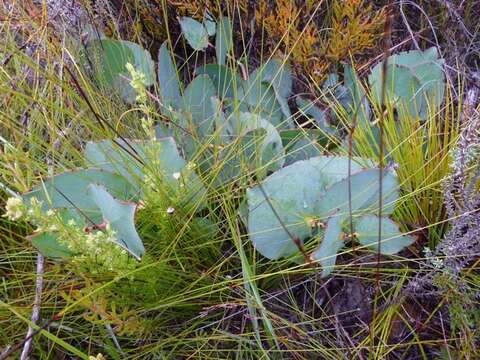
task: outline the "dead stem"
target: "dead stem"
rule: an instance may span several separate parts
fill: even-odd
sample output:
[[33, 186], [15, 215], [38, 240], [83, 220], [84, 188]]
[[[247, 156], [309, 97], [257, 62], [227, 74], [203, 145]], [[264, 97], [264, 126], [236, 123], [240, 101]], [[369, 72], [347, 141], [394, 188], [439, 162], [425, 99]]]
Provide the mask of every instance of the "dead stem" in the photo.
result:
[[36, 276], [35, 297], [32, 311], [31, 322], [28, 328], [23, 349], [20, 358], [22, 360], [28, 360], [32, 344], [34, 329], [32, 325], [36, 325], [38, 321], [40, 316], [41, 304], [41, 300], [43, 288], [44, 262], [44, 258], [42, 254], [38, 252], [37, 257]]

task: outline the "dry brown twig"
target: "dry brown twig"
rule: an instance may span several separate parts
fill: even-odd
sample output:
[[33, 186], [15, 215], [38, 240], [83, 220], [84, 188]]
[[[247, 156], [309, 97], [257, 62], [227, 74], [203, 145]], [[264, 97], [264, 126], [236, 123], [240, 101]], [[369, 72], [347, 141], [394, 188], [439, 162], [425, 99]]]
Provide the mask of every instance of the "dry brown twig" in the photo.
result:
[[32, 325], [36, 325], [40, 317], [41, 303], [43, 288], [44, 262], [44, 258], [42, 254], [38, 252], [37, 259], [36, 276], [35, 297], [33, 306], [31, 319], [32, 323], [29, 325], [25, 340], [24, 346], [20, 358], [22, 360], [26, 360], [29, 358], [29, 354], [31, 350], [32, 343], [34, 332], [35, 331]]

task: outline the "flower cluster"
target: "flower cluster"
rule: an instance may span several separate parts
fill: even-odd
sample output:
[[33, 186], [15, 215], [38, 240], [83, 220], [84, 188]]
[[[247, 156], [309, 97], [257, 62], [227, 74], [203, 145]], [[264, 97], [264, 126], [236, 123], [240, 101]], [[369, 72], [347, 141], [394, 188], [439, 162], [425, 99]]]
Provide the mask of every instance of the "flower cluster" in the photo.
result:
[[147, 102], [148, 98], [147, 95], [147, 91], [145, 87], [146, 77], [144, 73], [137, 71], [131, 63], [127, 63], [126, 66], [131, 78], [130, 83], [136, 94], [136, 101], [138, 105], [140, 110], [145, 116], [141, 119], [141, 124], [143, 129], [150, 139], [155, 139], [155, 131], [154, 124], [153, 120], [150, 115], [151, 114], [151, 110]]
[[145, 87], [146, 79], [145, 75], [141, 72], [137, 71], [131, 63], [126, 63], [126, 67], [131, 77], [130, 84], [135, 91], [137, 95], [135, 100], [139, 103], [145, 103], [147, 99]]
[[18, 197], [12, 197], [8, 199], [7, 198], [6, 208], [6, 212], [3, 216], [9, 219], [9, 220], [16, 221], [20, 219], [23, 216], [24, 212], [24, 208], [22, 199]]
[[105, 357], [100, 353], [99, 353], [95, 356], [89, 356], [89, 360], [105, 360]]
[[117, 235], [107, 222], [101, 230], [90, 230], [79, 223], [68, 209], [50, 209], [46, 211], [42, 211], [42, 203], [35, 198], [32, 198], [30, 204], [25, 204], [20, 197], [12, 197], [7, 200], [6, 207], [6, 211], [3, 216], [13, 221], [25, 220], [35, 226], [34, 236], [43, 233], [48, 233], [54, 235], [58, 242], [58, 244], [66, 247], [72, 255], [72, 263], [87, 269], [92, 273], [109, 272], [118, 272], [132, 270], [135, 266], [135, 261], [128, 255], [127, 251], [118, 246]]

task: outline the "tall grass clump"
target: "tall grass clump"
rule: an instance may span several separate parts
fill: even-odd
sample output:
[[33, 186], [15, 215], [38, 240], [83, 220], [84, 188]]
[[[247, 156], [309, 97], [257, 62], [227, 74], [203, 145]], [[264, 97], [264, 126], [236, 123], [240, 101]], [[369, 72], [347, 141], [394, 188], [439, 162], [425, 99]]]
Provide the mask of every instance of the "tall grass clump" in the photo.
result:
[[[478, 349], [476, 323], [478, 319], [478, 253], [474, 242], [477, 183], [474, 121], [467, 127], [463, 97], [464, 79], [455, 86], [444, 73], [444, 61], [436, 48], [408, 52], [385, 47], [382, 61], [366, 59], [377, 54], [381, 37], [388, 43], [391, 10], [362, 1], [303, 2], [263, 1], [252, 5], [228, 1], [162, 1], [155, 5], [144, 0], [124, 3], [121, 10], [113, 2], [79, 3], [59, 17], [52, 16], [52, 5], [4, 7], [0, 51], [0, 157], [0, 199], [3, 215], [0, 219], [0, 358], [48, 358], [118, 359], [221, 358], [260, 359], [474, 358]], [[98, 20], [79, 34], [72, 30], [90, 18]], [[462, 150], [468, 148], [468, 161], [462, 162]]]

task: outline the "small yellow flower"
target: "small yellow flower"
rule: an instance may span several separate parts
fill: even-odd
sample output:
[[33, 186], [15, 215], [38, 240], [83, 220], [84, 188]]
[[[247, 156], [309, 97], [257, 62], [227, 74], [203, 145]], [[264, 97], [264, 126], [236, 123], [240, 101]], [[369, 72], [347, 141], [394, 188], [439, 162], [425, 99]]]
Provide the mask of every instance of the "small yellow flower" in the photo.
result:
[[23, 213], [24, 207], [22, 199], [18, 197], [12, 197], [7, 199], [6, 205], [5, 207], [6, 211], [4, 215], [3, 216], [8, 218], [10, 220], [15, 221], [19, 219], [23, 216]]
[[197, 164], [193, 162], [188, 162], [186, 166], [186, 167], [188, 170], [192, 170], [196, 168], [197, 166]]
[[98, 356], [89, 356], [89, 360], [106, 360], [104, 356], [100, 353], [98, 354], [96, 355]]
[[145, 91], [146, 75], [141, 72], [137, 71], [131, 63], [127, 63], [126, 68], [130, 74], [131, 77], [130, 84], [135, 91], [137, 95], [136, 97], [136, 101], [140, 103], [144, 103], [147, 99]]

